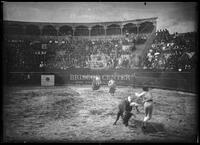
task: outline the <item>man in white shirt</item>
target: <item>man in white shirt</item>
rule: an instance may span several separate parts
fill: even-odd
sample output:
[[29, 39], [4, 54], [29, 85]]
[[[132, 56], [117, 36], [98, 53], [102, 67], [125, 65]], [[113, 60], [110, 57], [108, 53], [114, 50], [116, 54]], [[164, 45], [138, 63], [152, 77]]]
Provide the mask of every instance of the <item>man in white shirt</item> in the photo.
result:
[[[151, 119], [153, 110], [153, 99], [151, 93], [149, 92], [149, 88], [147, 87], [143, 87], [143, 92], [139, 93], [135, 93], [136, 97], [140, 98], [141, 96], [143, 100], [142, 102], [144, 105], [145, 116], [143, 122], [143, 128], [147, 127], [146, 126], [146, 122]], [[138, 106], [138, 103], [134, 102], [129, 105], [131, 106]]]

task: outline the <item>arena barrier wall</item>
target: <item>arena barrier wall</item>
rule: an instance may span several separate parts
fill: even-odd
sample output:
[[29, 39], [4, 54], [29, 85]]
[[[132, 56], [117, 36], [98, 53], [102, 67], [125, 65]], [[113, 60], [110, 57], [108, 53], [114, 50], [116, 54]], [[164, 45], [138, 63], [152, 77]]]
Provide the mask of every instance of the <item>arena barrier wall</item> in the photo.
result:
[[105, 86], [112, 77], [116, 80], [117, 84], [117, 85], [128, 86], [138, 87], [145, 86], [149, 86], [157, 88], [177, 90], [191, 92], [196, 92], [195, 81], [195, 72], [161, 72], [156, 71], [152, 72], [143, 70], [119, 69], [99, 70], [84, 69], [80, 68], [81, 69], [77, 68], [75, 69], [70, 69], [63, 71], [57, 71], [51, 72], [53, 71], [45, 72], [13, 72], [7, 73], [6, 77], [5, 82], [8, 85], [40, 85], [41, 83], [41, 75], [44, 74], [50, 74], [55, 75], [55, 85], [79, 84], [91, 84], [92, 80], [93, 77], [97, 75], [101, 76], [102, 82]]

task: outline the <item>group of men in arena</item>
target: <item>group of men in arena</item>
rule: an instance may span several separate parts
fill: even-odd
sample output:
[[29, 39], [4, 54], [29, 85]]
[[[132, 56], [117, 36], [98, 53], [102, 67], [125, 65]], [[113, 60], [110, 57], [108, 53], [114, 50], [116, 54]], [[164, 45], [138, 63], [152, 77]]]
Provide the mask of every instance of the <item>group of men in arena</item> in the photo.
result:
[[[138, 109], [139, 106], [143, 106], [145, 114], [143, 122], [142, 128], [145, 129], [147, 124], [147, 121], [151, 119], [152, 115], [153, 107], [153, 100], [151, 92], [150, 92], [148, 87], [143, 87], [143, 91], [140, 93], [135, 92], [134, 95], [135, 96], [129, 96], [123, 100], [119, 103], [118, 108], [117, 117], [113, 125], [117, 125], [116, 124], [120, 117], [121, 116], [124, 125], [127, 126], [128, 126], [128, 122], [132, 115], [133, 116], [137, 117], [131, 112], [133, 107], [137, 110], [138, 114], [140, 112]], [[116, 90], [116, 83], [114, 79], [112, 78], [108, 81], [109, 92], [113, 97]], [[92, 84], [92, 88], [93, 90], [97, 90], [100, 89], [101, 84], [101, 80], [100, 76], [97, 76], [93, 79]]]

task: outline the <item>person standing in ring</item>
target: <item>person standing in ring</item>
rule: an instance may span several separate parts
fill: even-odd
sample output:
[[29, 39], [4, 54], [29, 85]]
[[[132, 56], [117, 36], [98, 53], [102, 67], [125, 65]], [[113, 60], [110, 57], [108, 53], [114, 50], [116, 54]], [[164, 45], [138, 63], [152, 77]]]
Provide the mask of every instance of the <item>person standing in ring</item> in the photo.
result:
[[[145, 116], [143, 121], [143, 125], [142, 128], [146, 128], [147, 121], [151, 119], [152, 118], [153, 106], [153, 98], [151, 93], [150, 92], [148, 87], [143, 87], [143, 92], [139, 93], [137, 93], [136, 91], [135, 96], [139, 98], [142, 97], [143, 99], [143, 101], [142, 101], [144, 105]], [[133, 104], [129, 104], [132, 106], [134, 105], [134, 101]]]

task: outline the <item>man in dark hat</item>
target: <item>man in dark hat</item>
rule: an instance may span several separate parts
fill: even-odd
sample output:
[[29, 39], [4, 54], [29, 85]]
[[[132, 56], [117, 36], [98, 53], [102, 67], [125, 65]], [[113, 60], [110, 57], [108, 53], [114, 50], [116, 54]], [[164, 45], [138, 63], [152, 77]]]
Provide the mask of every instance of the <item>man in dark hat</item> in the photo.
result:
[[114, 96], [115, 90], [116, 92], [116, 83], [114, 79], [113, 78], [108, 82], [109, 92], [110, 94]]
[[94, 90], [98, 90], [99, 89], [101, 84], [101, 80], [100, 76], [97, 76], [93, 79], [92, 84], [92, 89]]

